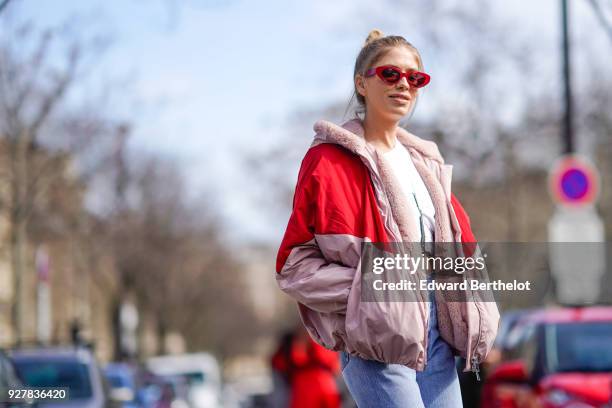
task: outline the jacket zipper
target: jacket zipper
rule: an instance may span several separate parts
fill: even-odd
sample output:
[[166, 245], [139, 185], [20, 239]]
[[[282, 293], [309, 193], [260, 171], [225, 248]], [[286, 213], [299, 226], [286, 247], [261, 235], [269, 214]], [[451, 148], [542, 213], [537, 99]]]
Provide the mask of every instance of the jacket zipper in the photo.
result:
[[474, 303], [479, 315], [478, 326], [478, 338], [476, 343], [473, 349], [471, 359], [471, 371], [475, 374], [477, 381], [480, 381], [480, 374], [479, 362], [480, 364], [478, 357], [474, 354], [476, 354], [476, 350], [481, 341], [481, 337], [482, 333], [481, 329], [482, 323], [482, 314], [479, 307]]
[[471, 371], [475, 374], [477, 381], [480, 381], [480, 377], [479, 372], [480, 372], [478, 359], [476, 356], [472, 356], [471, 363]]
[[[431, 318], [430, 313], [430, 308], [426, 306], [424, 306], [426, 318], [425, 316], [424, 327], [423, 354], [423, 370], [425, 370], [427, 366], [428, 362], [428, 339], [429, 323]], [[386, 205], [391, 208], [390, 204], [386, 195], [385, 196]], [[422, 300], [421, 304], [426, 305], [429, 298]], [[429, 291], [427, 296], [429, 297]], [[424, 232], [421, 230], [422, 234]], [[418, 202], [417, 207], [418, 209]], [[419, 210], [420, 213], [420, 207]], [[435, 296], [434, 299], [435, 302]], [[416, 196], [415, 199], [416, 201]]]
[[428, 363], [428, 354], [427, 350], [428, 344], [428, 333], [427, 326], [428, 322], [426, 322], [425, 328], [425, 332], [423, 346], [423, 372], [426, 368]]
[[[414, 191], [413, 190], [412, 196], [416, 205], [417, 209], [419, 213], [419, 221], [421, 238], [420, 240], [422, 256], [426, 254], [425, 241], [425, 234], [423, 218], [423, 214], [420, 207]], [[426, 311], [427, 317], [424, 326], [425, 330], [424, 341], [424, 369], [426, 368], [428, 359], [428, 338], [429, 326], [431, 319], [431, 306], [426, 308], [428, 310]], [[427, 299], [422, 303], [427, 305], [427, 302], [435, 302], [435, 291], [433, 294], [433, 299], [431, 299], [433, 292], [427, 291]]]
[[[423, 357], [424, 361], [423, 366], [424, 371], [427, 365], [428, 354], [427, 350], [428, 344], [428, 328], [430, 319], [429, 312], [429, 308], [426, 308], [426, 318], [424, 323], [425, 331], [423, 345]], [[379, 176], [370, 166], [369, 162], [363, 157], [361, 157], [362, 162], [364, 163], [369, 170], [370, 176], [379, 177]], [[386, 208], [391, 208], [388, 198], [385, 193], [383, 196], [385, 202]], [[387, 232], [391, 232], [390, 236], [394, 236], [394, 233], [390, 231]], [[425, 305], [426, 301], [423, 302]], [[418, 208], [418, 201], [417, 206]], [[420, 207], [419, 210], [420, 213]]]

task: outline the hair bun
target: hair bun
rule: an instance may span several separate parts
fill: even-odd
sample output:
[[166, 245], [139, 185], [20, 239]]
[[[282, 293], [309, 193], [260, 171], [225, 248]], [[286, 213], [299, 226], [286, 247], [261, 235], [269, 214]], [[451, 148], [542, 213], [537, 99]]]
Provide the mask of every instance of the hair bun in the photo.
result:
[[384, 35], [382, 31], [378, 29], [374, 29], [372, 30], [371, 30], [367, 37], [365, 42], [364, 45], [365, 46], [377, 39], [383, 37]]

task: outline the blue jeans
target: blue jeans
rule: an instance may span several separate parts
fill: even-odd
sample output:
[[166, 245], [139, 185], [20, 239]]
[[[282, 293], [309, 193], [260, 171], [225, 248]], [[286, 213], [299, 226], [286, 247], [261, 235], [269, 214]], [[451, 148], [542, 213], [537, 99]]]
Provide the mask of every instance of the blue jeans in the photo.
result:
[[446, 408], [462, 408], [461, 393], [453, 355], [449, 346], [439, 335], [435, 305], [435, 301], [431, 301], [430, 316], [428, 331], [427, 365], [425, 370], [421, 372], [400, 364], [388, 364], [372, 360], [368, 360], [342, 352], [340, 356], [341, 360], [342, 374], [348, 388], [359, 408], [421, 408], [425, 407]]

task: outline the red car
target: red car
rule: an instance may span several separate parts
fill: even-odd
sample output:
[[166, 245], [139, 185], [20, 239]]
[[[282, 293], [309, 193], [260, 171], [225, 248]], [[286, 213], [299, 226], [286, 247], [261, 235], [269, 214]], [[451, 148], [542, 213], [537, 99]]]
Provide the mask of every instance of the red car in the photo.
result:
[[611, 406], [612, 360], [612, 307], [594, 306], [592, 307], [564, 308], [540, 310], [524, 316], [509, 335], [510, 346], [500, 364], [493, 369], [485, 381], [481, 398], [481, 408], [562, 408], [572, 408], [607, 407]]

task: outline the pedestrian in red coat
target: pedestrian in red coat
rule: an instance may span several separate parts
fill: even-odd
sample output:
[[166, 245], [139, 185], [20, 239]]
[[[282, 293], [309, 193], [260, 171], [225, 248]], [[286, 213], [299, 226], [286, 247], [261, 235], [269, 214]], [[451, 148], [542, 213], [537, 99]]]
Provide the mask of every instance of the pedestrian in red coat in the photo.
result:
[[313, 341], [302, 326], [290, 337], [285, 336], [279, 348], [272, 357], [271, 361], [273, 369], [278, 373], [282, 373], [290, 387], [289, 408], [339, 408], [341, 399], [336, 382], [336, 377], [339, 372], [339, 359], [337, 353], [323, 347]]

